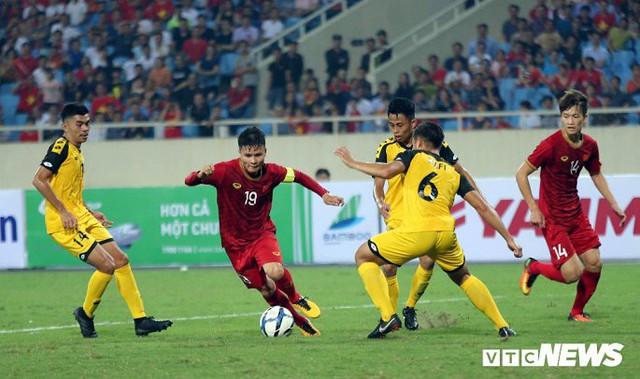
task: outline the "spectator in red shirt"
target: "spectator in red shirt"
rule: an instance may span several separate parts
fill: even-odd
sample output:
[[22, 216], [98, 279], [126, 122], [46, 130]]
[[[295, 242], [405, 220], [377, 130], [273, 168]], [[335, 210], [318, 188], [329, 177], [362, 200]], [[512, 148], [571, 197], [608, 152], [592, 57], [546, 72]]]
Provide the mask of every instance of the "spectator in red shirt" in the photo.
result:
[[639, 93], [640, 93], [640, 65], [636, 63], [635, 62], [632, 66], [632, 71], [633, 75], [631, 79], [629, 80], [626, 86], [626, 91], [629, 95], [633, 95]]
[[444, 88], [444, 80], [447, 73], [445, 69], [439, 66], [439, 58], [436, 54], [431, 54], [428, 59], [428, 70], [430, 74], [432, 81], [436, 84], [438, 88]]
[[600, 0], [600, 8], [594, 17], [594, 23], [596, 31], [601, 35], [606, 37], [608, 34], [610, 28], [616, 24], [616, 18], [615, 14], [609, 11], [609, 6], [608, 1], [604, 0]]
[[247, 111], [249, 107], [249, 103], [251, 98], [251, 91], [243, 85], [241, 76], [236, 76], [231, 80], [231, 85], [227, 93], [229, 113], [230, 118], [238, 119], [247, 117]]
[[601, 94], [608, 89], [608, 85], [604, 76], [599, 70], [595, 69], [595, 61], [592, 57], [588, 57], [584, 59], [584, 68], [579, 72], [577, 81], [578, 87], [582, 90], [586, 90], [587, 84], [591, 83], [594, 84], [597, 94]]
[[23, 80], [30, 76], [33, 72], [38, 66], [38, 59], [31, 55], [31, 46], [29, 42], [22, 44], [22, 54], [13, 61], [16, 72], [17, 78], [19, 80]]
[[112, 104], [114, 105], [116, 109], [121, 109], [121, 105], [119, 101], [113, 96], [107, 93], [107, 87], [102, 83], [96, 85], [96, 95], [92, 101], [91, 110], [92, 115], [106, 112], [107, 105]]
[[534, 88], [538, 88], [545, 80], [544, 76], [541, 72], [533, 63], [533, 58], [531, 54], [527, 52], [526, 56], [525, 61], [523, 65], [518, 66], [518, 78], [516, 84], [520, 87]]
[[558, 97], [562, 95], [567, 89], [571, 89], [576, 85], [577, 81], [577, 75], [571, 68], [570, 64], [568, 62], [564, 61], [560, 64], [558, 73], [552, 76], [549, 81], [549, 87], [554, 94]]
[[186, 54], [188, 58], [191, 63], [196, 64], [204, 54], [206, 50], [207, 44], [206, 40], [201, 38], [202, 30], [198, 27], [193, 29], [191, 34], [191, 38], [187, 40], [183, 43], [182, 50]]
[[[172, 0], [154, 0], [146, 9], [144, 13], [145, 18], [148, 18], [154, 20], [166, 21], [170, 19], [174, 12], [174, 8]], [[135, 17], [135, 10], [134, 12], [134, 19]]]
[[21, 84], [12, 91], [19, 96], [19, 102], [17, 108], [17, 112], [23, 113], [30, 115], [35, 107], [40, 107], [42, 104], [42, 97], [39, 89], [36, 85], [33, 76], [29, 75]]

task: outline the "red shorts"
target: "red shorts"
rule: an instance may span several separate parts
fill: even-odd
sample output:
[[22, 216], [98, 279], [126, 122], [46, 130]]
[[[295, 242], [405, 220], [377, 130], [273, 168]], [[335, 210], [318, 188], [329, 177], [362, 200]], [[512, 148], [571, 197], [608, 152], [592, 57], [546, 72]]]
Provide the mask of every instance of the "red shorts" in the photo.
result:
[[267, 233], [249, 245], [245, 249], [238, 251], [226, 251], [236, 272], [240, 278], [248, 288], [254, 288], [259, 289], [265, 286], [267, 282], [266, 275], [262, 269], [262, 266], [267, 263], [278, 263], [282, 264], [282, 253], [276, 236], [272, 233]]
[[546, 219], [546, 227], [542, 229], [551, 256], [551, 260], [554, 267], [559, 268], [570, 258], [575, 254], [580, 255], [589, 250], [600, 247], [601, 243], [598, 236], [593, 229], [586, 215], [582, 214], [577, 217], [568, 225], [559, 225], [554, 223], [550, 219]]

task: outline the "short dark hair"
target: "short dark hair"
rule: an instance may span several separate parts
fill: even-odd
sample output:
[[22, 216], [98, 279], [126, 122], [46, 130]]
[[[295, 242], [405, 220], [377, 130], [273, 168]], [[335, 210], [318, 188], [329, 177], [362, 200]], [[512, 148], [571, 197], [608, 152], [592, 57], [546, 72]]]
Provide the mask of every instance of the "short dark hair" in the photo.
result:
[[330, 177], [331, 176], [329, 170], [325, 168], [318, 168], [315, 173], [315, 175], [316, 177], [320, 175], [327, 175], [325, 176]]
[[266, 146], [265, 135], [263, 131], [259, 128], [255, 126], [250, 126], [241, 133], [238, 137], [238, 148], [247, 147], [262, 147]]
[[441, 127], [437, 124], [432, 122], [427, 121], [425, 122], [421, 122], [413, 131], [413, 138], [420, 138], [424, 141], [432, 144], [435, 149], [440, 148], [444, 140], [444, 133]]
[[563, 96], [559, 100], [559, 108], [561, 113], [575, 106], [579, 106], [581, 111], [583, 115], [586, 115], [588, 111], [588, 98], [583, 92], [573, 89], [565, 91]]
[[60, 116], [63, 123], [70, 117], [78, 115], [84, 116], [90, 113], [88, 109], [84, 104], [75, 102], [76, 103], [69, 103], [65, 104], [62, 110]]
[[413, 120], [415, 117], [415, 104], [410, 100], [406, 98], [398, 97], [391, 100], [388, 106], [387, 115], [396, 114], [400, 115], [405, 115], [409, 121]]

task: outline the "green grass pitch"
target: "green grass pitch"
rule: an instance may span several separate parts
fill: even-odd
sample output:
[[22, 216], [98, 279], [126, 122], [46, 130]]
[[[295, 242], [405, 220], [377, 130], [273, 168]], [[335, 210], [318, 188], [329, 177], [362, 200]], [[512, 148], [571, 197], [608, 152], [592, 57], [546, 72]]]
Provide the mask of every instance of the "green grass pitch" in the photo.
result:
[[[469, 303], [464, 294], [441, 270], [437, 269], [431, 284], [417, 308], [421, 325], [418, 331], [412, 332], [402, 329], [383, 340], [366, 340], [380, 316], [365, 292], [355, 267], [290, 267], [299, 292], [317, 302], [324, 312], [314, 323], [323, 333], [319, 338], [304, 338], [297, 329], [289, 338], [267, 339], [260, 334], [258, 318], [267, 307], [256, 290], [247, 291], [231, 268], [210, 268], [139, 270], [135, 272], [148, 315], [175, 320], [168, 331], [142, 338], [135, 336], [128, 311], [117, 291], [115, 280], [110, 284], [96, 317], [99, 339], [82, 339], [72, 315], [73, 309], [82, 303], [90, 270], [0, 272], [0, 375], [4, 378], [77, 377], [180, 378], [211, 377], [388, 378], [428, 377], [441, 378], [640, 378], [640, 335], [638, 278], [640, 264], [605, 263], [600, 284], [587, 309], [597, 321], [591, 325], [566, 321], [575, 293], [575, 285], [562, 285], [539, 277], [529, 298], [519, 294], [518, 281], [522, 266], [513, 264], [470, 265], [471, 272], [487, 284], [503, 314], [519, 335], [506, 342], [501, 342], [489, 321]], [[541, 343], [615, 343], [623, 343], [623, 362], [617, 367], [482, 367], [482, 349], [538, 349]], [[415, 265], [399, 269], [402, 303], [406, 298]]]

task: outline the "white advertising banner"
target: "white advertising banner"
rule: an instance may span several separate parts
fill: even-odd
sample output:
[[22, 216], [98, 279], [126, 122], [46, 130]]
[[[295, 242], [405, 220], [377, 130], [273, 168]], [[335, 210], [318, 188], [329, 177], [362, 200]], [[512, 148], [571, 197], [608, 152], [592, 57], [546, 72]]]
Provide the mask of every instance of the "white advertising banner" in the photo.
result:
[[25, 210], [23, 191], [19, 190], [0, 190], [0, 269], [19, 268], [26, 268], [25, 214]]
[[[333, 193], [345, 197], [345, 208], [326, 207], [319, 198], [315, 197], [312, 204], [313, 226], [313, 254], [315, 263], [352, 263], [355, 250], [372, 235], [384, 229], [384, 224], [380, 222], [372, 196], [373, 181], [328, 183], [326, 187]], [[616, 216], [597, 190], [588, 176], [582, 176], [579, 181], [578, 188], [583, 207], [588, 213], [590, 222], [600, 238], [602, 245], [600, 249], [603, 259], [640, 259], [640, 176], [608, 176], [609, 185], [620, 206], [627, 213], [627, 225], [620, 227]], [[530, 225], [528, 207], [522, 198], [514, 178], [501, 178], [497, 179], [478, 179], [477, 184], [490, 205], [498, 212], [506, 226], [523, 248], [525, 258], [530, 256], [549, 261], [549, 251], [540, 230]], [[473, 208], [458, 197], [451, 211], [456, 220], [456, 232], [469, 262], [492, 261], [516, 261], [501, 237], [489, 226], [485, 224]], [[531, 177], [532, 191], [537, 198], [539, 184], [538, 177]]]
[[327, 207], [317, 195], [312, 197], [312, 213], [313, 263], [353, 263], [355, 252], [359, 246], [373, 236], [379, 233], [380, 228], [377, 210], [373, 197], [373, 179], [369, 182], [337, 182], [321, 183], [333, 194], [343, 197], [345, 201], [344, 207]]

